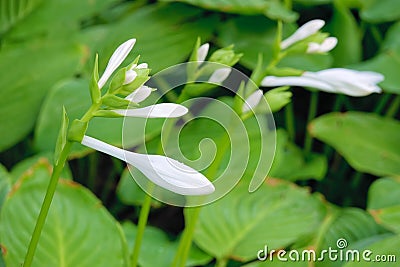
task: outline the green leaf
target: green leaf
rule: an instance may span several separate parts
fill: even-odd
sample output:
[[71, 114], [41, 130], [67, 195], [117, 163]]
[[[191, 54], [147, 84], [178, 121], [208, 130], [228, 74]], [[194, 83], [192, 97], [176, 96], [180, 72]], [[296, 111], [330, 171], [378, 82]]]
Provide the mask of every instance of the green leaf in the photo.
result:
[[374, 182], [371, 186], [368, 193], [368, 210], [374, 217], [378, 223], [395, 232], [400, 234], [400, 201], [399, 197], [400, 191], [400, 183], [399, 179], [391, 178], [382, 178]]
[[399, 2], [396, 0], [369, 0], [363, 2], [363, 7], [360, 14], [362, 19], [368, 22], [375, 23], [380, 23], [390, 21], [394, 21], [400, 19], [400, 13]]
[[298, 19], [299, 15], [299, 14], [285, 7], [285, 5], [279, 0], [270, 0], [268, 3], [268, 7], [265, 11], [264, 14], [269, 18], [275, 20], [281, 20], [285, 22], [294, 22]]
[[290, 142], [287, 133], [281, 129], [277, 129], [277, 140], [276, 151], [273, 164], [269, 173], [269, 176], [293, 181], [305, 179], [314, 179], [319, 180], [325, 177], [327, 169], [327, 164], [326, 159], [323, 155], [313, 154], [311, 158], [307, 162], [301, 149], [294, 144]]
[[[142, 205], [146, 194], [136, 182], [132, 176], [128, 168], [126, 169], [125, 169], [121, 176], [121, 178], [118, 184], [117, 191], [117, 195], [121, 202], [125, 204], [126, 205], [131, 205], [138, 206]], [[157, 207], [161, 206], [161, 203], [153, 199], [152, 202], [152, 206]]]
[[[0, 91], [1, 96], [0, 101], [0, 124], [4, 130], [0, 134], [0, 151], [7, 149], [21, 140], [32, 130], [38, 114], [43, 98], [51, 87], [60, 80], [71, 76], [79, 68], [83, 51], [81, 47], [68, 42], [41, 41], [41, 42], [25, 43], [3, 48], [0, 53]], [[59, 106], [57, 115], [61, 114], [61, 106]]]
[[256, 258], [257, 252], [266, 245], [271, 249], [286, 247], [305, 235], [314, 232], [324, 215], [324, 209], [319, 200], [309, 195], [306, 190], [284, 181], [270, 178], [256, 192], [248, 193], [246, 185], [241, 183], [226, 196], [209, 205], [202, 207], [194, 238], [196, 244], [206, 252], [220, 259], [233, 258], [240, 261], [246, 261]]
[[234, 13], [250, 15], [255, 14], [262, 14], [266, 10], [269, 5], [270, 1], [260, 0], [249, 0], [244, 2], [240, 0], [232, 0], [228, 1], [220, 0], [161, 0], [164, 2], [182, 2], [201, 7], [206, 9], [229, 13]]
[[0, 164], [0, 211], [3, 204], [5, 198], [7, 194], [10, 190], [11, 184], [11, 178], [9, 174], [4, 166]]
[[[126, 240], [118, 223], [107, 211], [96, 197], [88, 190], [74, 182], [61, 179], [59, 183], [40, 238], [32, 266], [128, 266], [128, 257]], [[39, 164], [32, 172], [21, 179], [14, 185], [5, 202], [1, 214], [0, 236], [2, 245], [6, 252], [4, 258], [7, 266], [19, 266], [24, 259], [26, 252], [50, 177], [49, 164]], [[105, 242], [105, 240], [112, 240], [112, 242]]]
[[[246, 68], [254, 69], [257, 64], [259, 54], [262, 54], [264, 64], [268, 64], [272, 59], [272, 55], [276, 34], [276, 23], [273, 21], [261, 16], [253, 16], [249, 17], [239, 17], [231, 19], [222, 24], [218, 27], [217, 44], [221, 46], [235, 45], [235, 51], [244, 54], [240, 61]], [[314, 71], [327, 68], [330, 66], [332, 59], [331, 55], [307, 54], [290, 54], [282, 60], [278, 67], [289, 67], [304, 70]], [[292, 24], [285, 24], [283, 28], [283, 35], [288, 36], [295, 31], [296, 27]], [[262, 27], [254, 27], [254, 25], [262, 25]]]
[[[101, 11], [106, 10], [114, 3], [118, 2], [118, 0], [45, 0], [38, 8], [13, 27], [11, 31], [9, 31], [5, 37], [5, 41], [24, 40], [29, 40], [35, 37], [44, 38], [42, 37], [53, 38], [68, 38], [68, 40], [74, 38], [74, 34], [82, 28], [82, 21], [92, 19], [93, 16], [98, 15]], [[18, 1], [21, 2], [33, 2], [31, 1]], [[16, 0], [8, 0], [12, 2]]]
[[369, 173], [379, 176], [390, 175], [400, 175], [400, 144], [398, 141], [398, 135], [400, 131], [400, 122], [389, 118], [380, 117], [375, 114], [356, 112], [348, 112], [346, 113], [332, 113], [324, 115], [314, 120], [309, 124], [308, 129], [313, 136], [326, 143], [334, 147], [346, 160], [357, 171]]
[[331, 52], [334, 58], [334, 64], [337, 66], [342, 66], [356, 63], [360, 61], [362, 56], [362, 45], [361, 34], [357, 24], [357, 22], [350, 11], [345, 5], [343, 0], [334, 0], [334, 9], [333, 16], [329, 25], [331, 32], [332, 36], [337, 37], [339, 41], [336, 47]]
[[64, 106], [63, 105], [62, 116], [61, 125], [57, 139], [55, 147], [54, 160], [55, 165], [57, 165], [61, 154], [61, 152], [66, 144], [67, 140], [68, 128], [69, 122], [68, 118], [67, 113]]
[[[370, 257], [371, 261], [368, 262], [364, 261], [356, 262], [356, 261], [345, 264], [344, 267], [374, 267], [381, 264], [387, 267], [398, 267], [398, 260], [400, 257], [400, 250], [398, 249], [400, 246], [400, 236], [398, 235], [396, 236], [392, 236], [379, 241], [372, 244], [364, 248], [368, 250], [372, 251], [372, 255]], [[375, 256], [381, 256], [380, 260], [376, 259]], [[382, 255], [385, 256], [386, 261], [383, 261]], [[388, 257], [392, 258], [390, 261]]]
[[[87, 88], [88, 82], [83, 79], [75, 79], [66, 81], [53, 88], [49, 93], [44, 102], [41, 110], [35, 130], [34, 143], [36, 148], [41, 151], [53, 151], [57, 133], [54, 125], [59, 123], [60, 119], [58, 115], [63, 104], [69, 112], [70, 120], [80, 118], [87, 110], [91, 103], [90, 95]], [[95, 118], [90, 121], [88, 129], [86, 134], [100, 139], [117, 146], [122, 146], [122, 135], [124, 118]], [[135, 146], [143, 143], [144, 139], [156, 135], [160, 132], [162, 121], [155, 119], [147, 121], [146, 119], [138, 118], [129, 118], [129, 120], [133, 120], [135, 127], [125, 129], [124, 136], [124, 145], [129, 146]], [[71, 157], [77, 157], [88, 153], [91, 150], [77, 143], [72, 146]], [[144, 135], [144, 127], [148, 127]]]
[[[53, 156], [55, 154], [49, 151], [48, 152], [35, 154], [34, 156], [28, 158], [21, 161], [14, 165], [10, 172], [11, 176], [11, 181], [13, 185], [23, 176], [27, 174], [32, 173], [38, 164], [45, 164], [50, 165], [50, 163], [54, 161]], [[60, 175], [61, 178], [69, 180], [72, 180], [72, 176], [71, 171], [68, 165], [67, 161]]]
[[90, 84], [89, 85], [90, 94], [92, 102], [93, 103], [100, 103], [101, 96], [101, 92], [99, 87], [98, 84], [99, 77], [98, 70], [98, 55], [96, 54], [94, 66]]
[[28, 1], [20, 0], [0, 0], [0, 35], [4, 33], [8, 30], [14, 25], [27, 16], [39, 6], [44, 0], [32, 0]]
[[[141, 248], [141, 252], [139, 255], [139, 265], [142, 267], [164, 267], [171, 266], [174, 256], [178, 248], [179, 240], [171, 241], [166, 234], [160, 229], [150, 226], [145, 227], [143, 242]], [[192, 246], [190, 250], [186, 266], [203, 266], [211, 261], [211, 257], [202, 251], [197, 246]], [[126, 236], [131, 251], [133, 248], [137, 230], [137, 226], [129, 222], [125, 222], [122, 226]]]

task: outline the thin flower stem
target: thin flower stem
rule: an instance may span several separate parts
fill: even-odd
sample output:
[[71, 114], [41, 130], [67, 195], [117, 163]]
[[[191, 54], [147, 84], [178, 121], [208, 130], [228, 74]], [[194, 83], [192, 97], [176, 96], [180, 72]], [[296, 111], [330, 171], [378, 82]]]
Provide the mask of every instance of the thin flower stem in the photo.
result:
[[187, 212], [187, 226], [186, 226], [182, 236], [182, 239], [175, 258], [174, 259], [173, 266], [184, 267], [186, 264], [186, 262], [192, 243], [195, 227], [197, 223], [201, 209], [201, 207], [189, 207], [191, 208], [186, 208]]
[[[332, 112], [336, 112], [341, 111], [345, 98], [345, 96], [341, 94], [340, 94], [336, 96], [335, 102], [332, 109]], [[330, 158], [333, 151], [332, 147], [328, 146], [330, 145], [325, 144], [324, 146], [323, 153], [328, 158]]]
[[30, 242], [26, 256], [24, 262], [23, 267], [30, 267], [32, 263], [34, 256], [43, 227], [45, 223], [46, 219], [53, 197], [56, 190], [61, 171], [62, 171], [70, 151], [73, 142], [68, 141], [62, 150], [58, 162], [54, 167], [46, 193], [44, 200], [41, 207], [40, 211]]
[[[318, 92], [316, 91], [312, 91], [311, 94], [309, 109], [307, 121], [307, 125], [309, 124], [311, 120], [315, 118], [317, 112], [318, 100]], [[312, 143], [313, 139], [308, 130], [306, 130], [304, 144], [304, 153], [306, 157], [309, 157], [309, 155], [312, 149]]]
[[397, 113], [399, 109], [400, 105], [400, 95], [397, 95], [392, 102], [387, 111], [385, 115], [387, 117], [392, 117], [396, 116]]
[[138, 224], [136, 237], [134, 246], [133, 251], [131, 257], [131, 267], [136, 267], [138, 263], [138, 260], [145, 229], [148, 219], [149, 213], [151, 208], [151, 204], [152, 198], [150, 193], [151, 193], [153, 187], [151, 183], [149, 191], [145, 196], [144, 201], [141, 208]]
[[217, 259], [216, 265], [214, 266], [219, 267], [223, 267], [227, 266], [228, 260], [227, 258], [220, 258], [222, 259]]
[[291, 140], [295, 140], [295, 126], [294, 115], [293, 106], [293, 102], [290, 102], [285, 108], [285, 120], [286, 126], [288, 133], [289, 137]]
[[379, 101], [374, 110], [374, 113], [379, 114], [381, 114], [383, 110], [387, 104], [391, 97], [391, 94], [383, 94]]

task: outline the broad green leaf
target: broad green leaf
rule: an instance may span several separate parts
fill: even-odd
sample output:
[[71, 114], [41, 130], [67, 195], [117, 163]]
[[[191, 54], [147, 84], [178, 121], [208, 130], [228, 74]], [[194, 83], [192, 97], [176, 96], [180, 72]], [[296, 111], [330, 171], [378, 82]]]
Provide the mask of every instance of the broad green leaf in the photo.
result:
[[[99, 200], [88, 190], [74, 182], [61, 179], [59, 183], [40, 238], [32, 266], [114, 266], [127, 266], [128, 260], [126, 240], [118, 223], [101, 204]], [[29, 174], [20, 179], [18, 183], [14, 185], [7, 197], [1, 212], [1, 222], [0, 229], [1, 243], [5, 251], [4, 258], [7, 266], [19, 266], [24, 259], [28, 246], [50, 177], [49, 164], [40, 164]]]
[[154, 73], [176, 64], [184, 61], [190, 54], [197, 37], [200, 36], [202, 40], [207, 41], [210, 37], [218, 22], [217, 16], [201, 17], [201, 10], [179, 3], [174, 3], [169, 5], [155, 4], [144, 7], [137, 10], [131, 14], [112, 24], [108, 24], [104, 26], [91, 27], [82, 31], [81, 36], [82, 41], [94, 52], [99, 52], [99, 69], [101, 74], [104, 69], [109, 58], [118, 45], [130, 38], [136, 38], [137, 41], [132, 51], [125, 62], [130, 62], [135, 59], [137, 55], [141, 55], [140, 62], [147, 62]]
[[363, 3], [363, 7], [360, 14], [362, 19], [369, 22], [374, 23], [380, 23], [390, 21], [394, 21], [400, 19], [400, 5], [399, 1], [395, 0], [365, 0]]
[[201, 7], [206, 9], [213, 10], [230, 13], [247, 14], [247, 15], [254, 14], [262, 14], [268, 7], [270, 1], [260, 0], [251, 0], [247, 1], [233, 0], [228, 1], [220, 0], [161, 0], [164, 2], [182, 2]]
[[0, 211], [5, 198], [10, 189], [11, 185], [11, 179], [9, 174], [4, 166], [0, 164]]
[[389, 118], [384, 118], [375, 114], [356, 112], [349, 112], [345, 113], [332, 113], [324, 115], [312, 121], [309, 125], [308, 129], [313, 136], [330, 145], [336, 149], [356, 171], [370, 173], [378, 176], [391, 175], [400, 175], [400, 143], [398, 138], [400, 130], [400, 122]]
[[333, 16], [330, 22], [329, 27], [331, 31], [332, 36], [337, 37], [339, 41], [336, 47], [332, 50], [331, 54], [333, 55], [334, 61], [335, 66], [342, 66], [356, 63], [361, 60], [362, 52], [361, 34], [357, 24], [357, 22], [350, 11], [345, 5], [343, 0], [334, 0], [334, 9]]
[[[88, 88], [88, 82], [84, 79], [75, 79], [66, 81], [56, 86], [50, 91], [43, 104], [35, 130], [35, 136], [34, 143], [38, 150], [43, 151], [53, 151], [58, 129], [53, 125], [58, 125], [61, 120], [61, 110], [63, 105], [66, 108], [70, 121], [81, 117], [87, 110], [91, 104], [90, 94]], [[94, 118], [89, 124], [87, 135], [95, 137], [111, 144], [121, 146], [122, 144], [123, 118]], [[135, 121], [135, 127], [125, 129], [124, 136], [124, 145], [131, 146], [142, 144], [146, 137], [153, 136], [159, 132], [162, 121], [155, 119], [147, 121], [141, 118], [130, 118]], [[71, 157], [76, 157], [88, 153], [89, 149], [79, 144], [74, 144], [71, 153]], [[148, 124], [148, 131], [144, 132], [144, 127]]]
[[387, 267], [397, 267], [400, 256], [400, 250], [398, 249], [400, 246], [400, 235], [395, 235], [397, 236], [392, 236], [379, 241], [372, 244], [364, 248], [365, 250], [369, 250], [373, 253], [367, 258], [371, 261], [365, 261], [363, 260], [359, 262], [355, 261], [345, 264], [344, 267], [373, 267], [381, 265]]
[[314, 154], [307, 162], [305, 159], [302, 150], [294, 144], [290, 142], [287, 133], [281, 129], [277, 129], [277, 141], [275, 157], [270, 171], [268, 175], [272, 177], [293, 181], [304, 179], [314, 179], [319, 180], [325, 177], [327, 166], [326, 158], [322, 155]]
[[[139, 257], [139, 265], [143, 267], [151, 267], [158, 266], [156, 267], [170, 266], [173, 260], [179, 244], [179, 240], [171, 241], [165, 232], [155, 227], [147, 226], [144, 232], [144, 236]], [[202, 251], [197, 246], [192, 246], [185, 266], [203, 266], [211, 261], [211, 257]], [[129, 222], [125, 222], [122, 226], [125, 233], [130, 251], [132, 251], [137, 231], [137, 226]]]
[[[385, 230], [377, 224], [372, 217], [366, 212], [360, 209], [354, 208], [346, 208], [344, 209], [338, 210], [331, 212], [325, 220], [317, 235], [318, 237], [314, 245], [317, 250], [317, 255], [321, 253], [322, 250], [328, 250], [329, 248], [336, 249], [358, 249], [363, 247], [374, 241], [387, 237], [385, 234]], [[325, 257], [323, 262], [320, 263], [316, 266], [341, 266], [341, 261], [330, 261], [328, 257]], [[340, 240], [347, 245], [340, 245], [338, 247]], [[370, 239], [370, 238], [376, 236], [376, 238]]]
[[400, 193], [400, 183], [399, 179], [391, 178], [383, 178], [379, 179], [372, 184], [369, 190], [368, 197], [368, 210], [374, 217], [378, 223], [395, 232], [400, 234], [400, 201], [399, 197]]
[[23, 138], [32, 130], [42, 102], [44, 97], [49, 89], [60, 80], [71, 76], [79, 68], [81, 59], [83, 52], [82, 47], [69, 42], [39, 41], [41, 42], [23, 43], [9, 47], [5, 46], [0, 53], [0, 96], [0, 124], [3, 129], [0, 134], [0, 151], [8, 148], [20, 141]]
[[[101, 11], [105, 11], [119, 0], [48, 0], [44, 1], [40, 1], [43, 3], [38, 8], [13, 27], [11, 31], [5, 36], [5, 42], [12, 42], [15, 40], [28, 40], [37, 37], [41, 38], [46, 37], [51, 39], [61, 37], [70, 39], [82, 26], [82, 21], [91, 19], [93, 16], [98, 15]], [[23, 1], [26, 2], [33, 2], [32, 1]]]
[[[143, 202], [146, 194], [136, 182], [132, 176], [128, 168], [126, 169], [125, 169], [121, 176], [121, 178], [118, 184], [117, 191], [117, 195], [121, 202], [125, 204], [126, 205], [133, 205], [138, 206], [142, 205]], [[160, 207], [161, 203], [155, 200], [153, 200], [152, 205], [156, 207]]]
[[333, 1], [334, 0], [294, 0], [293, 2], [302, 4], [307, 5], [318, 5], [327, 4]]
[[33, 11], [44, 1], [42, 0], [31, 0], [27, 1], [21, 0], [0, 0], [0, 34], [2, 34], [8, 30], [14, 25], [28, 15]]
[[[257, 64], [258, 56], [261, 53], [263, 57], [263, 62], [267, 65], [272, 58], [273, 46], [275, 40], [276, 28], [276, 23], [273, 21], [261, 16], [254, 16], [250, 17], [239, 17], [231, 19], [224, 23], [218, 28], [217, 43], [221, 46], [235, 45], [235, 51], [244, 54], [240, 61], [243, 65], [251, 69], [255, 68]], [[282, 62], [278, 65], [281, 67], [290, 67], [305, 70], [315, 71], [329, 67], [333, 58], [328, 55], [306, 54], [291, 54], [282, 60]], [[292, 24], [285, 24], [283, 31], [284, 38], [288, 36], [295, 31], [296, 27]], [[254, 25], [260, 25], [260, 27], [254, 27]]]
[[[12, 184], [16, 183], [18, 179], [19, 179], [23, 176], [30, 173], [35, 169], [38, 164], [46, 164], [50, 165], [54, 160], [53, 159], [53, 154], [50, 150], [49, 152], [35, 154], [34, 156], [25, 159], [21, 161], [14, 165], [10, 172], [11, 176], [11, 180]], [[69, 166], [68, 162], [67, 161], [60, 175], [61, 178], [69, 180], [72, 180], [72, 175]]]
[[285, 261], [280, 261], [276, 259], [278, 258], [274, 258], [273, 262], [268, 259], [267, 259], [264, 261], [258, 261], [258, 260], [249, 264], [243, 265], [243, 267], [287, 267], [290, 263], [290, 266], [299, 267], [309, 267], [309, 263], [306, 261], [289, 261], [291, 262]]
[[290, 245], [303, 236], [314, 232], [319, 225], [325, 212], [321, 203], [317, 198], [313, 197], [304, 189], [298, 187], [291, 183], [271, 178], [255, 192], [249, 193], [245, 184], [240, 184], [224, 197], [209, 205], [202, 207], [194, 236], [195, 243], [205, 251], [219, 259], [232, 258], [236, 260], [245, 261], [256, 258], [257, 252], [266, 245], [271, 249], [283, 248]]

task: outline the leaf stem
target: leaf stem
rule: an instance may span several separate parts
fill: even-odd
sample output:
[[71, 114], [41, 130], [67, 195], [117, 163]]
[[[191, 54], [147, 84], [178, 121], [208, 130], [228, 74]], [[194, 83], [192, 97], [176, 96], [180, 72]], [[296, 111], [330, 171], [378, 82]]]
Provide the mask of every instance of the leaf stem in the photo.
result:
[[[307, 121], [307, 125], [309, 124], [311, 120], [315, 118], [317, 112], [318, 102], [318, 92], [316, 91], [312, 91], [311, 94], [310, 103], [309, 108]], [[306, 157], [309, 157], [312, 147], [312, 143], [313, 139], [308, 130], [306, 130], [304, 144], [304, 153]]]
[[293, 102], [289, 102], [285, 108], [285, 120], [286, 126], [288, 133], [289, 137], [291, 140], [295, 140], [295, 124], [294, 117]]
[[54, 167], [46, 193], [40, 211], [29, 245], [27, 253], [24, 262], [23, 267], [29, 267], [31, 266], [41, 233], [44, 226], [49, 209], [54, 195], [56, 190], [60, 174], [64, 166], [68, 156], [70, 150], [73, 143], [68, 140], [61, 152], [58, 162]]
[[385, 115], [385, 117], [394, 117], [397, 113], [399, 109], [400, 105], [400, 95], [397, 95], [392, 102], [387, 111]]
[[152, 202], [151, 192], [153, 187], [150, 185], [151, 186], [149, 191], [145, 196], [144, 201], [141, 208], [138, 224], [134, 247], [133, 250], [131, 257], [131, 267], [136, 267], [138, 263], [138, 260], [145, 229], [148, 219], [149, 214], [151, 207], [151, 200]]
[[374, 110], [374, 113], [378, 114], [382, 113], [383, 110], [387, 104], [391, 97], [391, 94], [383, 94], [379, 101]]
[[173, 266], [184, 267], [191, 247], [194, 233], [195, 227], [197, 223], [201, 209], [201, 207], [189, 207], [191, 208], [186, 208], [187, 212], [187, 225], [184, 230], [180, 244], [172, 265]]

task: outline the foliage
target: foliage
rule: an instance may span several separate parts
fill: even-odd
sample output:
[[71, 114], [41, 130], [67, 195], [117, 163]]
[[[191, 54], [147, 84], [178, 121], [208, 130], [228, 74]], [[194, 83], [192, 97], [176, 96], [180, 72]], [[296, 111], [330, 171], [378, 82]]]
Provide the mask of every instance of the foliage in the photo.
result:
[[[146, 120], [139, 118], [94, 118], [88, 126], [87, 134], [136, 152], [151, 154], [165, 154], [199, 170], [214, 183], [220, 177], [242, 178], [228, 194], [200, 208], [182, 208], [166, 205], [159, 199], [148, 200], [147, 192], [152, 192], [140, 182], [141, 173], [130, 165], [127, 169], [119, 161], [76, 143], [72, 147], [59, 181], [38, 245], [32, 266], [132, 266], [135, 243], [142, 233], [143, 239], [138, 260], [139, 266], [178, 266], [177, 256], [187, 254], [186, 266], [286, 266], [284, 261], [257, 261], [257, 253], [267, 245], [269, 250], [304, 251], [311, 249], [319, 253], [328, 247], [337, 248], [338, 240], [343, 238], [348, 243], [344, 250], [371, 250], [376, 255], [393, 255], [399, 262], [400, 232], [400, 121], [400, 6], [397, 0], [253, 0], [249, 1], [175, 0], [145, 1], [83, 0], [0, 0], [0, 249], [0, 266], [22, 266], [51, 175], [66, 141], [66, 132], [74, 120], [82, 117], [94, 98], [87, 89], [93, 78], [93, 63], [98, 53], [98, 68], [101, 74], [115, 48], [127, 39], [136, 38], [138, 43], [122, 65], [138, 60], [148, 63], [153, 75], [173, 65], [196, 59], [199, 46], [207, 41], [210, 45], [209, 60], [231, 65], [251, 77], [255, 84], [241, 83], [236, 93], [217, 85], [191, 84], [177, 87], [165, 94], [163, 90], [170, 81], [160, 80], [151, 81], [159, 94], [146, 100], [145, 104], [159, 102], [182, 102], [200, 97], [218, 100], [223, 106], [198, 102], [194, 106], [200, 108], [195, 119], [187, 117], [169, 123], [162, 119]], [[260, 85], [264, 75], [297, 76], [305, 71], [314, 72], [334, 67], [380, 72], [385, 78], [379, 85], [384, 92], [360, 98], [321, 92], [299, 86], [274, 89]], [[305, 53], [306, 42], [328, 36], [319, 32], [279, 55], [279, 42], [294, 33], [299, 26], [316, 17], [326, 20], [324, 31], [339, 39], [337, 47], [329, 53]], [[272, 111], [243, 112], [242, 103], [259, 87], [270, 104], [276, 124], [259, 119], [257, 112], [268, 118]], [[331, 261], [326, 258], [312, 266], [375, 266], [373, 262]], [[269, 170], [267, 178], [255, 192], [249, 193], [249, 183], [264, 170]], [[151, 206], [146, 229], [141, 228], [141, 208]], [[267, 142], [276, 157], [269, 161], [262, 143]], [[216, 69], [209, 68], [198, 76], [212, 74]], [[304, 262], [290, 262], [295, 266], [310, 266]], [[188, 66], [188, 76], [196, 72]], [[386, 262], [386, 266], [397, 266], [395, 262]], [[263, 135], [275, 126], [276, 131]], [[155, 190], [161, 198], [165, 192]], [[216, 118], [221, 124], [207, 118]]]

